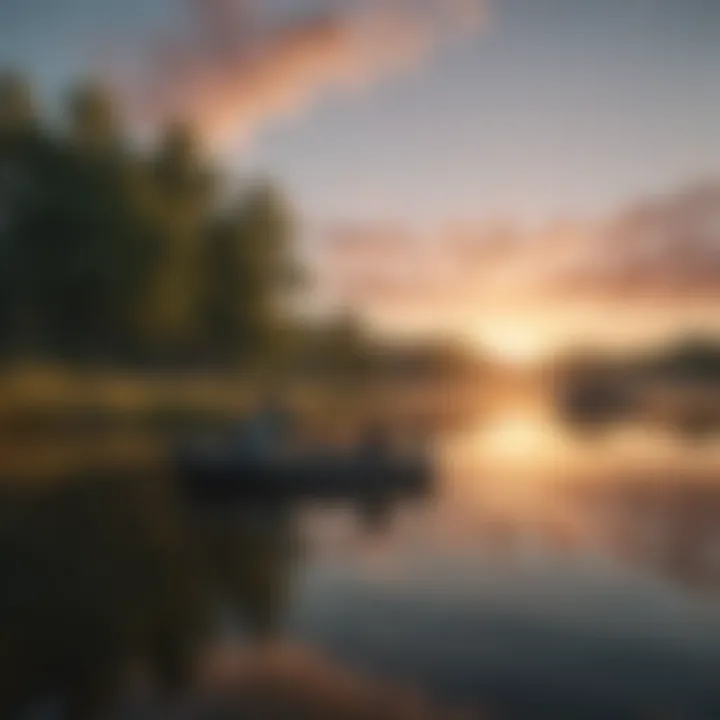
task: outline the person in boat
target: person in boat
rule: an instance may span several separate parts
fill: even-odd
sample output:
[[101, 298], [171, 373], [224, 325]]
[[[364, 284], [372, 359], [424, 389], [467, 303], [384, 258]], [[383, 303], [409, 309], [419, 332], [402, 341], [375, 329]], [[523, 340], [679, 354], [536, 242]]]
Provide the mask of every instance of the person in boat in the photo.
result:
[[358, 450], [358, 455], [361, 462], [373, 465], [381, 465], [386, 463], [390, 460], [393, 450], [392, 440], [388, 431], [381, 423], [372, 423], [365, 429], [360, 442]]
[[282, 455], [289, 443], [294, 424], [294, 419], [291, 413], [278, 394], [273, 393], [268, 396], [256, 411], [240, 425], [235, 444], [235, 451], [241, 456], [257, 460], [276, 459]]

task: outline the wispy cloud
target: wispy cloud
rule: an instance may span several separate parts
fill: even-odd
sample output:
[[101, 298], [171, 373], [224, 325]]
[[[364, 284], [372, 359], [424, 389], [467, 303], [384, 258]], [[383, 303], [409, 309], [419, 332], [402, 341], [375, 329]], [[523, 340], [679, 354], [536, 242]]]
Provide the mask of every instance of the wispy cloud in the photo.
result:
[[360, 89], [390, 74], [411, 71], [444, 44], [480, 26], [483, 18], [482, 0], [325, 0], [317, 3], [311, 11], [295, 15], [266, 0], [188, 0], [186, 29], [172, 38], [159, 39], [151, 51], [150, 68], [131, 90], [133, 108], [146, 122], [177, 118], [193, 121], [212, 144], [238, 143], [250, 139], [269, 122], [303, 110], [327, 92]]
[[617, 299], [652, 297], [659, 298], [710, 298], [720, 301], [720, 182], [710, 182], [692, 186], [678, 193], [648, 200], [631, 207], [607, 224], [592, 242], [581, 247], [570, 270], [556, 279], [557, 291], [563, 294], [602, 295]]
[[556, 222], [530, 232], [508, 224], [451, 224], [437, 231], [415, 236], [411, 230], [376, 223], [329, 228], [324, 235], [324, 265], [320, 274], [322, 282], [342, 295], [341, 302], [397, 311], [400, 303], [415, 312], [431, 307], [472, 314], [506, 308], [572, 305], [582, 301], [598, 306], [669, 305], [680, 307], [687, 303], [720, 305], [720, 182], [707, 182], [661, 197], [647, 199], [627, 207], [603, 222]]

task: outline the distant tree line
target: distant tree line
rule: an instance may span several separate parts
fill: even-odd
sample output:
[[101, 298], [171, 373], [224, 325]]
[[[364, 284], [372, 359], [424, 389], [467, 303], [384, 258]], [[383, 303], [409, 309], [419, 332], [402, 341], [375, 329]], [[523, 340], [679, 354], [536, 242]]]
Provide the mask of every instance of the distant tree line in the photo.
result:
[[9, 74], [0, 78], [0, 355], [5, 358], [35, 356], [77, 361], [192, 362], [246, 363], [276, 352], [284, 334], [286, 299], [299, 275], [292, 251], [293, 222], [282, 195], [270, 184], [257, 182], [235, 197], [202, 153], [191, 128], [177, 124], [165, 129], [151, 147], [131, 142], [108, 92], [97, 86], [78, 87], [69, 98], [63, 113], [51, 124], [39, 116], [30, 89], [21, 78]]
[[[673, 411], [664, 410], [671, 422], [685, 430], [696, 432], [720, 426], [720, 416], [714, 399], [720, 386], [720, 342], [711, 338], [688, 336], [661, 347], [612, 356], [597, 352], [588, 352], [568, 357], [557, 363], [554, 369], [557, 398], [561, 411], [569, 420], [606, 423], [641, 416], [647, 406], [653, 409], [652, 398], [658, 393], [676, 397]], [[677, 398], [685, 398], [680, 404]]]
[[429, 338], [393, 340], [380, 336], [369, 329], [357, 318], [350, 314], [331, 318], [328, 322], [305, 328], [295, 349], [295, 363], [310, 374], [335, 375], [393, 380], [422, 381], [441, 378], [472, 379], [488, 371], [488, 363], [461, 343], [443, 338]]
[[639, 371], [644, 372], [661, 381], [680, 383], [720, 384], [720, 341], [698, 336], [689, 336], [675, 345], [660, 352], [655, 353], [639, 363]]
[[598, 350], [588, 350], [570, 354], [554, 362], [554, 368], [557, 378], [562, 382], [602, 383], [622, 381], [626, 384], [637, 384], [644, 381], [672, 384], [720, 384], [720, 341], [711, 337], [689, 335], [674, 340], [658, 347], [612, 354]]

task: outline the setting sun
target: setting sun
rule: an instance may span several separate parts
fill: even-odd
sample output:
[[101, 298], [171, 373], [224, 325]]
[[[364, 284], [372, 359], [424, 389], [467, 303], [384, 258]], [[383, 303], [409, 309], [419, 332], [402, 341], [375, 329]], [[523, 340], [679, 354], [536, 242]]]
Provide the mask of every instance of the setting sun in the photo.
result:
[[500, 360], [516, 365], [528, 366], [542, 362], [552, 351], [549, 338], [543, 336], [537, 331], [510, 325], [499, 325], [482, 329], [478, 334], [478, 344]]

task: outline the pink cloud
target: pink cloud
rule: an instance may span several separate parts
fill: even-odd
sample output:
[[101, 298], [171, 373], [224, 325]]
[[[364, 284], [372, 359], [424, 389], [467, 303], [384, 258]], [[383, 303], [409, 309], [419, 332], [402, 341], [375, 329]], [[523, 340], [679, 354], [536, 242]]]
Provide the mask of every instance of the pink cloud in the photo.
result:
[[272, 11], [272, 5], [260, 0], [190, 0], [187, 31], [172, 39], [159, 41], [153, 49], [150, 71], [134, 87], [130, 94], [136, 113], [150, 122], [180, 118], [193, 122], [213, 145], [247, 141], [269, 122], [301, 111], [328, 92], [360, 89], [386, 76], [412, 70], [442, 44], [477, 26], [482, 16], [480, 0], [355, 0], [341, 6], [322, 1], [315, 13], [297, 17]]
[[330, 233], [331, 252], [327, 252], [318, 277], [327, 287], [336, 288], [360, 305], [396, 312], [401, 304], [409, 309], [436, 307], [471, 311], [556, 305], [571, 307], [579, 301], [599, 305], [624, 304], [681, 306], [685, 303], [720, 303], [720, 183], [703, 183], [666, 196], [639, 201], [600, 223], [567, 222], [550, 224], [532, 232], [508, 225], [499, 226], [480, 222], [470, 225], [449, 225], [430, 238], [395, 225], [391, 232], [381, 224], [369, 223]]

